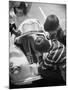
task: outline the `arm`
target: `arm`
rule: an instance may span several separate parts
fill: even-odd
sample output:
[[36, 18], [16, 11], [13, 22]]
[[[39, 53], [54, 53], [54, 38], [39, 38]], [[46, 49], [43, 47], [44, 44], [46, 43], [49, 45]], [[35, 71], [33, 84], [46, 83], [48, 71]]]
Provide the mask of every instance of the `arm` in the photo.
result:
[[[53, 69], [54, 71], [53, 62], [52, 63], [49, 59], [49, 62], [47, 56], [45, 56], [43, 60], [43, 57], [38, 68], [38, 71], [41, 76], [45, 78], [46, 76], [46, 78], [51, 76], [50, 75], [50, 74]], [[46, 53], [45, 52], [45, 54], [46, 54]]]
[[20, 36], [21, 34], [22, 33], [18, 30], [17, 32], [16, 28], [17, 30], [15, 23], [11, 24], [10, 22], [9, 27], [9, 31], [11, 32], [11, 36], [13, 34], [16, 36]]

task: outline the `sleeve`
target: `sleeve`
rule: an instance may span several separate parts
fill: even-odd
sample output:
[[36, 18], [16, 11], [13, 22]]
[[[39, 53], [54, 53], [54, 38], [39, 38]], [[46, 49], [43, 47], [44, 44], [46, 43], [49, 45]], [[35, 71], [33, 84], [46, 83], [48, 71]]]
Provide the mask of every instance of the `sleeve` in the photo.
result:
[[[43, 69], [47, 69], [45, 68], [49, 69], [53, 68], [58, 65], [60, 66], [62, 63], [61, 64], [62, 59], [64, 64], [65, 63], [64, 59], [66, 56], [65, 48], [64, 45], [59, 44], [59, 46], [57, 47], [55, 46], [50, 52], [49, 51], [47, 55], [45, 55], [45, 59], [44, 57], [43, 62], [41, 62], [41, 66]], [[55, 47], [56, 47], [56, 48], [55, 49]], [[46, 53], [45, 52], [45, 54], [46, 54]]]
[[54, 60], [53, 62], [52, 58], [55, 52], [53, 52], [50, 54], [49, 52], [46, 58], [42, 60], [44, 61], [40, 63], [42, 69], [46, 69], [50, 70], [54, 69]]
[[58, 63], [59, 64], [59, 68], [61, 73], [61, 75], [64, 81], [66, 81], [66, 49], [64, 47], [64, 50]]
[[54, 63], [49, 60], [47, 59], [49, 58], [44, 58], [46, 59], [42, 59], [40, 62], [39, 66], [38, 71], [41, 76], [45, 78], [46, 77], [47, 78], [52, 70], [54, 70], [53, 64]]

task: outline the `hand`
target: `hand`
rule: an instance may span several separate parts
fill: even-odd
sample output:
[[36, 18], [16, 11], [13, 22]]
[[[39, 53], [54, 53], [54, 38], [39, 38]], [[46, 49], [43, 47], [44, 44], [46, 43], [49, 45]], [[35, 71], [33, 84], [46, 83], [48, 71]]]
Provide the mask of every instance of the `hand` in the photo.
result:
[[38, 75], [38, 68], [39, 64], [33, 63], [35, 64], [31, 64], [30, 67], [31, 71], [34, 75]]

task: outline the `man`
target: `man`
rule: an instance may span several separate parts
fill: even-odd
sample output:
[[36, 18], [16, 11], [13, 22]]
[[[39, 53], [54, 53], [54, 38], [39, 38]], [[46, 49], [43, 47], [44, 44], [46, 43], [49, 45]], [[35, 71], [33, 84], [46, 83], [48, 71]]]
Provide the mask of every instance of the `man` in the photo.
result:
[[[19, 5], [16, 5], [14, 6], [14, 12], [15, 12], [15, 14], [20, 17], [20, 16], [26, 15], [29, 11], [31, 7], [31, 4], [32, 4], [31, 2], [17, 2], [17, 3], [19, 3]], [[16, 2], [15, 2], [16, 3]]]
[[11, 32], [11, 36], [13, 34], [16, 36], [20, 35], [20, 32], [17, 30], [19, 26], [25, 19], [29, 18], [28, 13], [31, 7], [32, 3], [30, 2], [23, 2], [13, 1], [9, 1], [9, 31]]

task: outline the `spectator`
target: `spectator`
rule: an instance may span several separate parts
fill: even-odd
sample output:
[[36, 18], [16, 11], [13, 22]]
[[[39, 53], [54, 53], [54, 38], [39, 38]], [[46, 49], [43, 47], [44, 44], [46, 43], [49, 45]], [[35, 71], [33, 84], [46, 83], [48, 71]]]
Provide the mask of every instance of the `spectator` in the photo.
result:
[[30, 16], [29, 17], [28, 13], [31, 7], [32, 3], [30, 2], [22, 2], [14, 1], [10, 1], [9, 4], [9, 23], [13, 24], [11, 23], [14, 22], [16, 26], [16, 30], [17, 30], [19, 26], [24, 20], [29, 18]]
[[[14, 7], [14, 11], [17, 16], [19, 16], [26, 15], [29, 11], [31, 7], [31, 3], [20, 2], [20, 4], [19, 5]], [[26, 4], [27, 4], [27, 5], [26, 6]]]
[[[26, 19], [30, 17], [27, 15], [31, 7], [32, 3], [30, 2], [25, 2], [13, 1], [9, 1], [9, 26], [10, 36], [14, 37], [18, 36], [22, 33], [18, 30], [19, 25]], [[13, 33], [13, 36], [12, 35]]]

